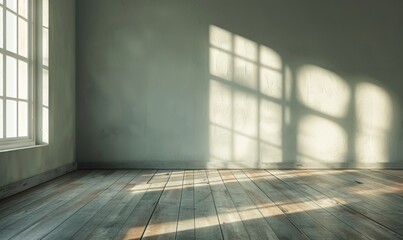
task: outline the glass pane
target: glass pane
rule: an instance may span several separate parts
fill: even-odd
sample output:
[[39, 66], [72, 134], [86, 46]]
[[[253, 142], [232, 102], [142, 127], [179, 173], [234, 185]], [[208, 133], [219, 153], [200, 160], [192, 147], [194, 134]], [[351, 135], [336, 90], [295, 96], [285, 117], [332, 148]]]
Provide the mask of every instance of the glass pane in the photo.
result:
[[48, 42], [49, 44], [48, 37], [49, 39], [48, 29], [44, 28], [43, 29], [43, 38], [42, 40], [43, 44], [42, 48], [43, 47], [42, 53], [43, 57], [43, 65], [48, 66]]
[[9, 11], [7, 11], [6, 14], [6, 42], [7, 50], [11, 51], [12, 52], [17, 53], [17, 19], [16, 15]]
[[49, 83], [48, 70], [44, 69], [43, 68], [42, 83], [42, 104], [45, 106], [49, 106]]
[[0, 138], [3, 138], [3, 99], [0, 99]]
[[7, 100], [6, 103], [6, 137], [9, 138], [13, 137], [17, 137], [17, 102], [13, 100]]
[[18, 51], [19, 55], [26, 57], [28, 57], [28, 42], [29, 38], [28, 29], [28, 25], [27, 21], [22, 18], [19, 18], [18, 27]]
[[48, 122], [49, 114], [48, 109], [46, 107], [42, 107], [42, 142], [47, 143], [49, 143], [49, 126]]
[[3, 7], [0, 7], [0, 48], [3, 48], [3, 33], [4, 35], [3, 30]]
[[43, 18], [42, 16], [43, 25], [42, 23], [43, 26], [48, 28], [49, 27], [48, 23], [49, 25], [48, 17], [49, 19], [49, 13], [48, 0], [42, 0], [43, 5], [42, 14]]
[[6, 96], [16, 98], [17, 96], [17, 61], [15, 58], [8, 56], [6, 58]]
[[6, 3], [8, 8], [16, 12], [17, 12], [17, 0], [7, 0]]
[[18, 11], [19, 15], [24, 16], [22, 17], [28, 18], [28, 0], [19, 0]]
[[4, 69], [3, 62], [3, 54], [0, 54], [0, 96], [3, 96], [3, 67]]
[[28, 135], [28, 103], [26, 102], [19, 101], [18, 106], [18, 136], [21, 137], [27, 137]]
[[18, 98], [28, 100], [28, 63], [25, 62], [20, 60], [19, 62], [18, 71], [19, 72], [18, 77]]

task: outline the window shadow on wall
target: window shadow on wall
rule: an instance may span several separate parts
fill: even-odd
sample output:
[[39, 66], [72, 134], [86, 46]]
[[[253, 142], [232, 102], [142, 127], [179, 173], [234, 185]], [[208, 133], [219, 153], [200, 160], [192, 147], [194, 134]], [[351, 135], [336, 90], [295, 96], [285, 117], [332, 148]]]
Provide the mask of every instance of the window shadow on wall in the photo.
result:
[[347, 81], [336, 73], [312, 64], [307, 64], [290, 67], [280, 54], [270, 48], [216, 26], [210, 25], [209, 36], [209, 165], [219, 167], [247, 167], [251, 168], [274, 167], [288, 168], [297, 167], [379, 167], [390, 161], [389, 144], [392, 139], [393, 117], [393, 102], [387, 91], [368, 80]]

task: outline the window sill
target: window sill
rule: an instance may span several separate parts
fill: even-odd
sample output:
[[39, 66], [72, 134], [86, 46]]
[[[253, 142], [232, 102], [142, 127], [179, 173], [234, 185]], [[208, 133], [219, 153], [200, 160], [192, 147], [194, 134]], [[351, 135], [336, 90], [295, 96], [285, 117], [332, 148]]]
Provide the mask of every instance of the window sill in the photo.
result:
[[0, 152], [1, 153], [16, 151], [28, 149], [38, 148], [47, 146], [50, 144], [44, 143], [43, 144], [39, 144], [27, 146], [13, 148], [5, 149], [1, 149]]

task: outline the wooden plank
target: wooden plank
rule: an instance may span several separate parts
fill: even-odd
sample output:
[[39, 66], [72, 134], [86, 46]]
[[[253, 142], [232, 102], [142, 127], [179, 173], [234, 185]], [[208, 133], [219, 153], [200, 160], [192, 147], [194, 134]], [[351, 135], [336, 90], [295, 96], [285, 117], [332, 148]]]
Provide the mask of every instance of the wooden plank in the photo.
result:
[[[296, 191], [292, 191], [292, 197], [299, 199], [301, 201], [310, 201], [316, 204], [323, 209], [324, 209], [327, 214], [322, 213], [320, 217], [322, 221], [330, 231], [336, 234], [339, 238], [346, 239], [367, 239], [368, 235], [360, 233], [356, 228], [357, 224], [351, 224], [352, 220], [354, 222], [364, 221], [365, 223], [366, 220], [356, 216], [350, 211], [342, 205], [338, 204], [338, 202], [328, 197], [320, 192], [316, 191], [308, 186], [302, 182], [295, 179], [292, 175], [278, 174], [272, 173], [273, 176], [277, 177], [280, 181], [284, 183], [284, 187], [295, 190]], [[287, 171], [278, 171], [285, 174]], [[350, 219], [351, 221], [344, 221], [345, 219]]]
[[[383, 224], [379, 224], [367, 216], [369, 209], [362, 209], [358, 208], [364, 203], [356, 200], [363, 196], [354, 194], [352, 195], [341, 188], [337, 188], [337, 190], [333, 190], [331, 186], [337, 185], [337, 178], [333, 175], [327, 174], [322, 171], [319, 173], [312, 171], [305, 173], [311, 176], [314, 174], [315, 178], [304, 176], [301, 172], [298, 174], [294, 171], [289, 171], [292, 173], [292, 177], [301, 181], [311, 188], [331, 199], [337, 204], [343, 206], [347, 209], [343, 212], [339, 211], [335, 211], [334, 214], [336, 214], [338, 218], [347, 223], [362, 234], [369, 237], [377, 239], [396, 239], [399, 234], [390, 229], [386, 228]], [[374, 215], [378, 218], [380, 216]]]
[[233, 173], [239, 183], [243, 187], [245, 192], [246, 192], [268, 224], [269, 224], [276, 235], [280, 239], [308, 239], [308, 237], [290, 221], [285, 213], [268, 197], [257, 187], [253, 181], [253, 179], [249, 179], [241, 170], [234, 170]]
[[[38, 205], [31, 204], [30, 207], [25, 208], [18, 212], [16, 212], [0, 220], [2, 227], [0, 231], [0, 238], [8, 238], [12, 236], [34, 224], [42, 219], [51, 212], [67, 203], [79, 195], [86, 192], [89, 189], [95, 185], [98, 181], [89, 181], [85, 184], [78, 184], [75, 182], [66, 184], [58, 189], [67, 191], [62, 194], [56, 199], [49, 199], [49, 201], [45, 200], [41, 203], [36, 204]], [[90, 180], [89, 174], [87, 177]]]
[[143, 235], [142, 239], [175, 239], [176, 233], [181, 196], [183, 182], [183, 178], [184, 174], [183, 171], [173, 171], [156, 207], [154, 212], [149, 222]]
[[306, 235], [311, 239], [335, 239], [338, 237], [333, 233], [332, 233], [322, 225], [322, 223], [307, 213], [312, 208], [307, 203], [298, 201], [298, 199], [291, 198], [285, 193], [281, 190], [271, 184], [274, 179], [268, 173], [263, 170], [258, 171], [254, 170], [248, 170], [244, 172], [249, 178], [253, 179], [254, 183], [282, 210], [296, 227], [297, 226]]
[[113, 239], [140, 239], [143, 235], [144, 232], [151, 217], [160, 198], [170, 176], [170, 171], [165, 170], [163, 171], [158, 171], [148, 183], [147, 185], [148, 189], [139, 202], [135, 208], [131, 213], [117, 234]]
[[141, 170], [126, 187], [99, 211], [82, 227], [70, 239], [88, 239], [92, 238], [103, 239], [111, 239], [115, 236], [143, 196], [149, 187], [147, 183], [153, 176], [156, 172], [156, 170]]
[[372, 171], [366, 171], [348, 170], [346, 176], [347, 177], [353, 177], [363, 179], [361, 180], [370, 184], [367, 184], [368, 187], [376, 190], [381, 193], [388, 193], [387, 197], [389, 202], [394, 203], [394, 201], [400, 202], [403, 195], [403, 183], [403, 179], [389, 175], [384, 174]]
[[194, 187], [193, 170], [186, 170], [184, 176], [184, 180], [182, 188], [182, 194], [180, 207], [179, 212], [179, 217], [178, 222], [176, 240], [182, 240], [180, 239], [186, 240], [195, 239], [195, 217], [194, 194]]
[[[272, 239], [276, 236], [280, 239], [320, 239], [328, 238], [351, 239], [403, 239], [403, 228], [400, 220], [403, 216], [403, 201], [400, 195], [401, 179], [387, 170], [365, 171], [351, 170], [293, 170], [289, 171], [235, 170], [201, 170], [173, 171], [141, 171], [135, 176], [135, 171], [124, 171], [77, 171], [11, 197], [0, 202], [0, 234], [0, 239], [38, 239], [159, 239]], [[267, 236], [267, 231], [275, 236]]]
[[217, 215], [216, 209], [205, 171], [203, 170], [194, 170], [194, 187], [195, 209], [195, 233], [196, 239], [204, 239], [208, 240], [213, 239], [223, 239], [221, 229]]
[[345, 171], [330, 171], [324, 170], [320, 171], [308, 170], [300, 171], [302, 170], [290, 170], [291, 173], [301, 177], [314, 183], [320, 184], [321, 186], [330, 190], [334, 190], [334, 194], [339, 194], [339, 197], [343, 197], [350, 200], [351, 203], [358, 202], [361, 204], [368, 206], [368, 209], [372, 209], [380, 212], [384, 212], [391, 213], [391, 209], [397, 213], [401, 209], [394, 205], [396, 204], [385, 205], [385, 202], [372, 197], [367, 196], [374, 196], [373, 191], [384, 191], [380, 189], [374, 189], [367, 185], [362, 183], [366, 182], [361, 178], [344, 177], [350, 174]]
[[45, 236], [54, 229], [66, 220], [81, 208], [93, 200], [107, 188], [114, 183], [119, 179], [125, 175], [127, 171], [118, 171], [111, 173], [104, 173], [104, 180], [99, 182], [89, 191], [70, 201], [53, 211], [42, 219], [23, 231], [18, 233], [17, 235], [14, 235], [12, 239], [39, 239]]
[[396, 177], [403, 178], [403, 170], [374, 170], [372, 171], [376, 171], [384, 174], [391, 175]]
[[[117, 181], [108, 187], [100, 194], [90, 202], [81, 208], [77, 211], [65, 221], [57, 227], [42, 239], [53, 239], [58, 238], [67, 239], [71, 239], [74, 234], [84, 225], [104, 206], [115, 197], [119, 198], [123, 195], [124, 196], [126, 186], [135, 178], [139, 171], [137, 170], [130, 170], [122, 177]], [[123, 193], [118, 196], [116, 196], [120, 193]]]
[[[342, 197], [342, 201], [348, 202], [348, 204], [352, 209], [376, 222], [383, 223], [393, 228], [392, 229], [400, 227], [400, 223], [397, 219], [403, 218], [403, 201], [400, 199], [396, 199], [392, 200], [384, 195], [389, 195], [389, 191], [378, 188], [374, 188], [369, 180], [358, 176], [354, 176], [349, 173], [349, 171], [325, 171], [315, 172], [311, 171], [307, 173], [307, 180], [313, 177], [320, 179], [318, 183], [319, 184], [326, 189], [337, 189], [337, 191], [331, 192], [336, 196]], [[300, 175], [302, 172], [295, 172], [296, 175]]]
[[349, 172], [353, 172], [364, 175], [375, 180], [381, 184], [386, 185], [384, 186], [389, 186], [391, 185], [399, 187], [401, 190], [403, 186], [403, 178], [390, 174], [385, 174], [377, 171], [367, 170], [362, 171], [354, 170], [349, 170]]
[[233, 175], [231, 170], [220, 170], [219, 172], [224, 183], [229, 192], [232, 199], [238, 212], [239, 213], [243, 223], [244, 224], [251, 239], [278, 239], [277, 235], [276, 235], [271, 227], [267, 222], [243, 188], [239, 183], [235, 176]]
[[223, 182], [220, 175], [217, 170], [208, 170], [207, 173], [209, 184], [211, 189], [217, 212], [219, 221], [224, 239], [250, 239], [248, 234], [236, 208], [232, 200], [229, 192]]

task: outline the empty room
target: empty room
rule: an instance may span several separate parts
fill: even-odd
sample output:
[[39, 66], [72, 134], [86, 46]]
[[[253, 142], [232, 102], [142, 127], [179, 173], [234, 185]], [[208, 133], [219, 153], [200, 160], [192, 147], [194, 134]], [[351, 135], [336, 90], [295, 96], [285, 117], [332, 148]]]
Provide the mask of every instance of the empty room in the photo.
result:
[[269, 239], [403, 239], [403, 2], [399, 0], [322, 0], [65, 0], [0, 0], [0, 240], [43, 239], [146, 239], [264, 240]]

